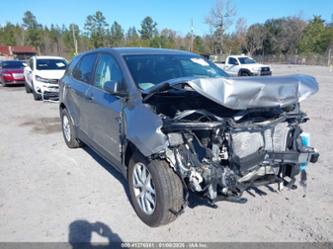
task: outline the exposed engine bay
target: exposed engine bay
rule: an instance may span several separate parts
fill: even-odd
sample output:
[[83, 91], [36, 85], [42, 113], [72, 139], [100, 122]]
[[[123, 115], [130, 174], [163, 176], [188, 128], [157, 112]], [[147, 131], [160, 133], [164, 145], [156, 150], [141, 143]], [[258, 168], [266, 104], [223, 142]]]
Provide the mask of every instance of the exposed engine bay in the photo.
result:
[[198, 193], [209, 200], [213, 205], [216, 200], [228, 200], [238, 202], [243, 202], [247, 200], [241, 196], [248, 188], [276, 183], [290, 187], [295, 186], [296, 176], [301, 173], [303, 182], [306, 180], [305, 168], [308, 162], [316, 163], [320, 154], [306, 142], [306, 135], [299, 126], [308, 120], [307, 115], [300, 110], [299, 102], [284, 105], [268, 107], [254, 107], [246, 109], [233, 109], [222, 105], [193, 90], [190, 85], [183, 83], [146, 95], [145, 103], [162, 119], [163, 123], [161, 130], [167, 136], [168, 146], [164, 152], [159, 154], [159, 158], [166, 160], [182, 180], [186, 189]]

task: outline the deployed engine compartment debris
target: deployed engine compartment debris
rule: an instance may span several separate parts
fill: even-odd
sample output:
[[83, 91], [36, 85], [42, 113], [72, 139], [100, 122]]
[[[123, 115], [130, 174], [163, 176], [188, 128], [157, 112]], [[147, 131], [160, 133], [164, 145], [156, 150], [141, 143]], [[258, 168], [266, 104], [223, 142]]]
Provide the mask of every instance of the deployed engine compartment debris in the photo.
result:
[[289, 187], [293, 187], [295, 183], [295, 177], [301, 172], [305, 174], [304, 166], [309, 162], [315, 163], [318, 159], [319, 153], [302, 139], [302, 130], [299, 126], [308, 120], [307, 115], [300, 110], [300, 102], [318, 91], [318, 85], [313, 77], [302, 75], [295, 75], [287, 77], [233, 78], [228, 79], [224, 78], [211, 79], [207, 78], [176, 79], [156, 86], [145, 93], [144, 101], [162, 120], [161, 132], [166, 135], [167, 145], [164, 150], [158, 153], [158, 157], [162, 160], [166, 160], [183, 181], [185, 190], [193, 191], [208, 199], [211, 203], [223, 199], [242, 203], [246, 200], [241, 196], [248, 188], [275, 183], [282, 183]]

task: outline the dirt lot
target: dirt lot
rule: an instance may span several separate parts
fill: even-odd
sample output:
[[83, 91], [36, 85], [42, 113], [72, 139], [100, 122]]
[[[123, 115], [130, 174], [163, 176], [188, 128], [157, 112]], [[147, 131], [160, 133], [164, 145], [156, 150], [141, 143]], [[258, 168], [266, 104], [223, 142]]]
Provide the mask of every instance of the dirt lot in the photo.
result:
[[[312, 134], [311, 140], [321, 153], [320, 162], [308, 168], [309, 179], [306, 197], [302, 188], [292, 191], [285, 190], [280, 193], [273, 192], [266, 188], [260, 188], [268, 194], [254, 197], [247, 195], [249, 201], [245, 204], [237, 204], [225, 202], [218, 202], [218, 209], [213, 209], [198, 202], [196, 208], [188, 207], [185, 213], [172, 224], [158, 228], [150, 228], [140, 221], [130, 204], [125, 191], [126, 183], [117, 172], [89, 149], [69, 150], [63, 142], [58, 115], [58, 104], [34, 102], [32, 96], [25, 93], [23, 87], [0, 87], [0, 111], [1, 115], [0, 130], [0, 241], [62, 242], [71, 241], [123, 241], [333, 241], [333, 167], [331, 162], [333, 133], [333, 73], [323, 67], [274, 65], [273, 74], [305, 73], [316, 76], [320, 85], [320, 93], [303, 103], [303, 108], [312, 119], [303, 127]], [[102, 227], [106, 230], [110, 229], [106, 238], [98, 235], [95, 231]]]

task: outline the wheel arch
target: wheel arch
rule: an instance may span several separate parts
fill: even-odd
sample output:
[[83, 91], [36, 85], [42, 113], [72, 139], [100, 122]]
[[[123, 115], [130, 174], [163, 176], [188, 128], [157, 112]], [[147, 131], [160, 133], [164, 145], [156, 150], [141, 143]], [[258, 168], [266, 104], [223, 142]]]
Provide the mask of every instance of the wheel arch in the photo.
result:
[[125, 149], [124, 151], [123, 158], [123, 162], [126, 168], [128, 168], [130, 159], [137, 150], [140, 154], [141, 153], [138, 149], [131, 141], [127, 140], [126, 141]]
[[75, 127], [76, 127], [76, 123], [72, 115], [72, 114], [65, 104], [66, 103], [60, 102], [59, 107], [59, 112], [61, 117], [61, 111], [65, 109], [66, 109], [69, 115], [69, 117], [71, 120], [74, 126]]

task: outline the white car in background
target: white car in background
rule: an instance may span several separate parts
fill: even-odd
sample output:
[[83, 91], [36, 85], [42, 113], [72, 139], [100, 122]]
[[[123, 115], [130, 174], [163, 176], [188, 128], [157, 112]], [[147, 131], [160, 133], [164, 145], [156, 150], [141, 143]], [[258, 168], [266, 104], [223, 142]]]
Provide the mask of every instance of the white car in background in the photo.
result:
[[53, 56], [35, 56], [30, 58], [27, 65], [24, 69], [25, 85], [27, 94], [32, 92], [35, 100], [58, 100], [59, 96], [59, 81], [63, 76], [65, 72], [68, 63], [65, 58]]
[[226, 58], [225, 64], [223, 63], [214, 63], [228, 73], [229, 75], [234, 76], [269, 76], [273, 74], [269, 65], [265, 65], [258, 63], [252, 58], [248, 56], [242, 55], [231, 55]]

